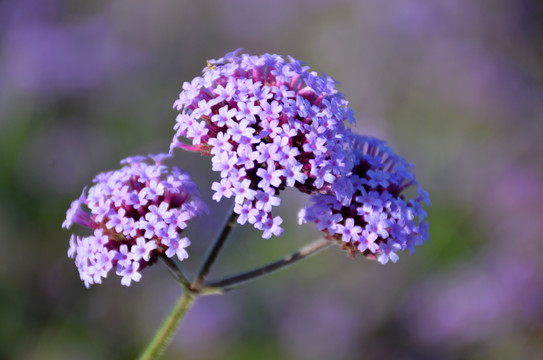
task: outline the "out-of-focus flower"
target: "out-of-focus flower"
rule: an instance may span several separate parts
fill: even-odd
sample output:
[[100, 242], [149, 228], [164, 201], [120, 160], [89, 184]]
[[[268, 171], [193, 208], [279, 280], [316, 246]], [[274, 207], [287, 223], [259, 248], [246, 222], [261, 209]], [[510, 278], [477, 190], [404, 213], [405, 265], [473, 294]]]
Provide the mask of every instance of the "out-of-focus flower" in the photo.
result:
[[151, 165], [145, 163], [146, 157], [133, 157], [125, 159], [121, 163], [126, 165], [119, 170], [98, 174], [92, 182], [96, 183], [87, 191], [85, 189], [78, 200], [73, 201], [62, 226], [68, 229], [74, 223], [93, 229], [93, 235], [85, 237], [72, 235], [68, 252], [69, 258], [74, 258], [82, 280], [87, 288], [94, 283], [101, 283], [111, 269], [116, 268], [116, 274], [122, 277], [121, 283], [127, 286], [141, 278], [140, 270], [156, 262], [160, 255], [171, 257], [176, 256], [180, 261], [188, 257], [186, 247], [191, 244], [187, 237], [180, 238], [181, 231], [186, 228], [188, 219], [207, 211], [207, 207], [198, 197], [198, 190], [188, 175], [177, 168], [169, 169], [160, 162], [166, 156], [162, 155], [152, 156], [156, 163]]
[[424, 344], [444, 347], [451, 346], [462, 346], [489, 341], [495, 341], [501, 337], [506, 337], [522, 328], [533, 328], [530, 332], [541, 324], [543, 292], [536, 284], [540, 284], [543, 279], [539, 264], [525, 258], [512, 257], [508, 254], [493, 254], [489, 248], [484, 256], [471, 263], [464, 263], [458, 268], [445, 273], [441, 273], [413, 290], [401, 312], [404, 323], [416, 340]]
[[92, 17], [77, 22], [64, 24], [47, 20], [12, 25], [0, 38], [0, 49], [5, 55], [0, 65], [0, 74], [10, 86], [32, 94], [40, 94], [41, 97], [62, 94], [75, 95], [95, 88], [106, 82], [110, 75], [134, 68], [143, 62], [145, 54], [122, 43], [105, 17]]
[[[271, 2], [265, 1], [239, 0], [234, 0], [227, 2], [218, 2], [219, 10], [221, 14], [222, 30], [226, 32], [231, 36], [244, 39], [253, 39], [264, 38], [271, 35], [280, 28], [295, 21], [302, 15], [306, 7], [297, 2], [287, 1], [275, 1]], [[252, 29], [252, 31], [247, 30]]]
[[[336, 240], [353, 256], [357, 251], [369, 258], [375, 259], [384, 264], [390, 260], [395, 262], [399, 259], [396, 251], [410, 249], [414, 253], [414, 247], [428, 240], [428, 222], [424, 220], [427, 216], [422, 207], [422, 203], [431, 204], [428, 195], [422, 188], [411, 171], [412, 166], [388, 147], [385, 142], [371, 137], [356, 135], [352, 135], [352, 142], [355, 159], [351, 175], [338, 179], [329, 192], [312, 196], [308, 204], [299, 212], [299, 223], [315, 222], [319, 230], [324, 231], [330, 239]], [[403, 191], [411, 186], [416, 187], [418, 194], [416, 198], [407, 200]]]
[[[304, 192], [312, 194], [330, 188], [337, 178], [346, 175], [351, 168], [350, 155], [344, 148], [345, 140], [350, 132], [344, 127], [344, 121], [354, 122], [352, 112], [342, 94], [336, 90], [334, 80], [326, 75], [320, 76], [299, 61], [291, 58], [287, 61], [280, 56], [267, 54], [261, 56], [239, 55], [235, 51], [218, 60], [211, 60], [203, 75], [183, 84], [183, 90], [174, 105], [181, 113], [177, 116], [176, 133], [170, 149], [178, 147], [212, 156], [213, 171], [220, 172], [221, 180], [212, 184], [215, 200], [220, 201], [222, 197], [235, 197], [235, 212], [239, 214], [238, 223], [248, 222], [263, 232], [263, 238], [282, 235], [281, 218], [272, 216], [272, 208], [280, 204], [279, 192], [287, 187], [295, 187]], [[180, 136], [191, 140], [192, 144], [184, 144], [179, 141]]]

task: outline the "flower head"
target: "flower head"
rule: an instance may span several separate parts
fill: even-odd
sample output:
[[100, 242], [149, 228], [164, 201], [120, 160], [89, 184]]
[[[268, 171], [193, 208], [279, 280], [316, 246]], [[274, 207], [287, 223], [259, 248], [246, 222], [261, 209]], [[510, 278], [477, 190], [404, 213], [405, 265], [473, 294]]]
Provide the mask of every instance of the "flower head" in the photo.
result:
[[[398, 260], [397, 251], [409, 249], [414, 253], [414, 247], [428, 240], [428, 223], [425, 219], [427, 215], [421, 204], [431, 205], [428, 195], [422, 188], [411, 171], [412, 166], [388, 147], [385, 142], [368, 136], [352, 135], [352, 147], [355, 158], [352, 173], [348, 176], [338, 180], [327, 193], [314, 195], [306, 206], [299, 214], [299, 223], [314, 222], [320, 230], [325, 232], [329, 238], [337, 241], [352, 255], [358, 252], [369, 258], [375, 259], [384, 264], [390, 260], [394, 262]], [[415, 187], [418, 195], [414, 199], [407, 200], [404, 190], [411, 186]]]
[[[272, 207], [280, 205], [277, 196], [285, 187], [295, 187], [306, 193], [312, 194], [330, 188], [337, 178], [347, 174], [351, 167], [349, 152], [345, 151], [344, 144], [349, 132], [345, 127], [344, 121], [355, 122], [348, 103], [336, 89], [334, 80], [326, 75], [320, 76], [298, 60], [267, 54], [261, 56], [239, 55], [235, 51], [218, 60], [211, 60], [204, 70], [203, 75], [183, 84], [183, 90], [173, 105], [181, 112], [174, 127], [177, 131], [171, 146], [196, 151], [212, 156], [213, 170], [220, 173], [221, 181], [213, 184], [212, 189], [216, 190], [215, 199], [234, 197], [238, 214], [253, 214], [253, 216], [240, 216], [239, 221], [247, 221], [264, 232], [265, 237], [281, 234], [280, 221], [272, 216]], [[188, 138], [191, 144], [184, 144], [179, 140], [183, 137]]]
[[180, 261], [189, 256], [184, 249], [190, 244], [188, 238], [180, 238], [180, 234], [186, 226], [186, 221], [195, 216], [207, 211], [205, 204], [198, 198], [198, 192], [195, 185], [187, 174], [176, 168], [169, 169], [161, 163], [164, 155], [150, 156], [156, 164], [147, 164], [144, 157], [132, 157], [121, 161], [125, 166], [119, 170], [99, 174], [95, 177], [93, 186], [83, 192], [80, 198], [72, 203], [62, 227], [68, 229], [74, 223], [93, 229], [93, 235], [83, 237], [72, 235], [68, 252], [69, 258], [74, 258], [81, 277], [87, 287], [94, 283], [101, 283], [101, 279], [106, 277], [109, 271], [113, 269], [122, 277], [121, 283], [127, 286], [141, 278], [141, 270], [157, 261], [158, 257], [162, 255], [170, 257], [177, 255]]

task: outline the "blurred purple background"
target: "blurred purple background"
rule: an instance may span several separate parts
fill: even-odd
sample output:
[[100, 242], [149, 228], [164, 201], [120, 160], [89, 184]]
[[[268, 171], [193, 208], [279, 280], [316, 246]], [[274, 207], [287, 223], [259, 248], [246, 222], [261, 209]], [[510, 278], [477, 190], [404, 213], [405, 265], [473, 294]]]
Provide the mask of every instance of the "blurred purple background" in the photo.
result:
[[[72, 260], [66, 257], [69, 233], [60, 229], [66, 209], [97, 172], [118, 168], [118, 161], [127, 156], [168, 151], [176, 113], [171, 107], [184, 82], [198, 75], [208, 60], [240, 47], [253, 55], [267, 52], [293, 56], [337, 79], [356, 113], [357, 131], [386, 139], [394, 149], [416, 165], [416, 174], [434, 202], [429, 211], [431, 239], [414, 256], [402, 254], [398, 263], [384, 266], [361, 258], [351, 259], [334, 249], [224, 296], [201, 298], [187, 316], [164, 358], [174, 359], [543, 359], [543, 82], [543, 3], [537, 0], [496, 0], [436, 2], [418, 0], [184, 1], [102, 1], [77, 4], [59, 0], [5, 0], [0, 3], [0, 160], [0, 358], [29, 359], [133, 359], [161, 322], [181, 291], [162, 265], [146, 269], [141, 283], [125, 289], [114, 276], [100, 286], [84, 289]], [[249, 228], [239, 227], [213, 272], [216, 276], [247, 269], [290, 252], [320, 235], [312, 226], [297, 226], [296, 213], [306, 198], [291, 192], [281, 198], [286, 230], [282, 237], [265, 240]], [[209, 204], [213, 215], [195, 220], [187, 232], [193, 243], [187, 269], [193, 271], [229, 206], [212, 202], [210, 159], [177, 151], [173, 163], [190, 172]]]

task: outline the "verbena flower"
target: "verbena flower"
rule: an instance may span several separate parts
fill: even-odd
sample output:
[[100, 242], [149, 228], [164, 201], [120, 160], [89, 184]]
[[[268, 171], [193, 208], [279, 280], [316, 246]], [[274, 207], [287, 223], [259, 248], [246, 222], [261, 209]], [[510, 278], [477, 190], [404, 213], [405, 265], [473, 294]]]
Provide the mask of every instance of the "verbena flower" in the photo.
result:
[[[176, 147], [196, 151], [212, 156], [213, 170], [220, 173], [221, 180], [212, 184], [215, 201], [234, 196], [239, 223], [249, 222], [262, 231], [264, 238], [282, 235], [281, 218], [272, 216], [272, 208], [280, 205], [279, 192], [287, 187], [294, 187], [311, 194], [329, 189], [338, 177], [345, 175], [352, 166], [349, 162], [350, 153], [346, 152], [343, 145], [349, 132], [344, 125], [344, 121], [354, 122], [352, 112], [342, 94], [336, 90], [334, 80], [326, 75], [320, 76], [298, 60], [267, 54], [261, 56], [239, 55], [235, 51], [218, 60], [211, 60], [203, 75], [183, 84], [183, 90], [173, 105], [180, 111], [175, 128], [176, 134], [171, 145], [171, 151]], [[186, 145], [180, 141], [181, 136], [187, 138], [192, 142]]]
[[[314, 222], [319, 230], [324, 231], [331, 240], [335, 240], [352, 255], [358, 252], [369, 258], [375, 259], [384, 264], [390, 260], [394, 262], [398, 260], [397, 251], [409, 249], [414, 253], [414, 247], [428, 240], [428, 222], [424, 219], [428, 216], [422, 207], [422, 203], [430, 205], [428, 194], [420, 185], [411, 171], [412, 167], [405, 159], [395, 153], [382, 141], [368, 136], [352, 135], [352, 148], [355, 159], [351, 175], [338, 180], [329, 192], [312, 196], [305, 208], [299, 212], [299, 223]], [[408, 200], [404, 190], [412, 186], [417, 189], [417, 196]]]
[[62, 227], [68, 229], [75, 223], [93, 229], [93, 235], [83, 237], [72, 235], [68, 252], [69, 258], [74, 258], [82, 280], [87, 288], [94, 283], [101, 283], [101, 279], [107, 277], [108, 272], [113, 269], [122, 278], [121, 283], [127, 286], [141, 278], [141, 270], [157, 261], [160, 255], [171, 257], [176, 256], [180, 261], [188, 257], [186, 248], [191, 242], [185, 237], [181, 237], [182, 230], [186, 228], [188, 219], [207, 211], [207, 207], [198, 197], [198, 190], [188, 175], [177, 168], [169, 169], [160, 163], [165, 155], [152, 156], [156, 164], [147, 164], [144, 157], [132, 157], [121, 161], [126, 165], [119, 170], [99, 174], [92, 180], [95, 184], [86, 191], [85, 189], [78, 200], [73, 201]]

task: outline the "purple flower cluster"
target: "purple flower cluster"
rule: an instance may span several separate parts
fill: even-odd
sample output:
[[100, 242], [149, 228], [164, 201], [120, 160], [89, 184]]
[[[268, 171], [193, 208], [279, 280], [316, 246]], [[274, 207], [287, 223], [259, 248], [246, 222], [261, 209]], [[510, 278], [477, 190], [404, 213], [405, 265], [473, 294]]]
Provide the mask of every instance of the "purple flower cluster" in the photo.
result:
[[[399, 259], [396, 251], [410, 249], [414, 253], [414, 247], [428, 240], [428, 223], [425, 219], [427, 215], [422, 207], [422, 203], [431, 204], [428, 195], [422, 188], [411, 171], [412, 166], [401, 157], [395, 154], [383, 141], [370, 137], [352, 134], [352, 148], [355, 158], [352, 174], [337, 181], [328, 193], [313, 195], [306, 207], [299, 212], [299, 223], [312, 222], [331, 239], [337, 240], [343, 248], [353, 255], [358, 252], [369, 258], [375, 259], [384, 264], [390, 260], [395, 262]], [[418, 197], [406, 201], [404, 190], [411, 186], [417, 187]]]
[[[220, 180], [212, 183], [213, 199], [234, 198], [237, 223], [249, 223], [263, 232], [262, 237], [281, 236], [281, 217], [272, 215], [273, 208], [280, 205], [280, 192], [289, 186], [312, 196], [309, 202], [299, 215], [300, 223], [313, 222], [331, 240], [337, 241], [352, 255], [359, 252], [384, 264], [398, 259], [397, 250], [413, 249], [428, 239], [428, 225], [422, 203], [429, 204], [429, 198], [410, 171], [412, 166], [378, 139], [352, 134], [344, 122], [354, 123], [352, 112], [342, 94], [336, 90], [334, 80], [326, 75], [320, 76], [298, 60], [267, 54], [260, 56], [238, 55], [236, 50], [220, 59], [209, 61], [203, 75], [183, 84], [183, 89], [174, 105], [179, 111], [170, 153], [177, 147], [211, 156], [213, 170], [220, 173]], [[74, 222], [94, 230], [93, 236], [71, 236], [68, 256], [75, 259], [81, 278], [87, 287], [102, 280], [114, 268], [124, 286], [140, 280], [142, 269], [156, 262], [159, 256], [187, 258], [188, 239], [180, 236], [189, 219], [207, 210], [189, 176], [176, 168], [169, 169], [160, 162], [168, 155], [151, 156], [154, 161], [152, 165], [145, 162], [145, 157], [132, 157], [121, 161], [125, 166], [119, 170], [100, 174], [94, 180], [95, 184], [72, 203], [62, 227], [69, 229]], [[415, 186], [419, 195], [408, 201], [403, 190]], [[179, 142], [181, 137], [189, 138], [190, 144]]]
[[181, 238], [180, 234], [187, 225], [187, 221], [193, 217], [207, 211], [207, 207], [198, 197], [197, 188], [188, 175], [176, 168], [169, 169], [160, 163], [165, 155], [152, 156], [155, 163], [151, 165], [144, 162], [145, 157], [132, 157], [121, 161], [125, 166], [119, 170], [99, 174], [92, 182], [96, 183], [88, 191], [84, 190], [79, 199], [73, 201], [62, 226], [67, 229], [74, 223], [93, 229], [93, 235], [84, 237], [72, 235], [68, 252], [69, 258], [74, 258], [82, 280], [87, 288], [94, 283], [101, 283], [101, 279], [106, 277], [110, 270], [115, 269], [117, 275], [122, 277], [121, 283], [127, 286], [141, 278], [140, 270], [156, 262], [160, 255], [171, 257], [176, 256], [180, 261], [188, 257], [186, 247], [191, 244], [187, 237]]
[[[312, 194], [329, 189], [336, 179], [346, 175], [352, 166], [349, 153], [345, 151], [344, 144], [350, 133], [344, 126], [344, 121], [354, 122], [352, 112], [342, 94], [336, 90], [334, 80], [326, 75], [320, 76], [299, 61], [291, 58], [287, 61], [280, 56], [267, 54], [261, 56], [237, 55], [237, 51], [227, 54], [224, 58], [209, 61], [208, 67], [204, 69], [203, 75], [183, 84], [183, 90], [173, 105], [180, 111], [175, 126], [176, 134], [170, 148], [179, 147], [212, 156], [212, 169], [220, 173], [221, 180], [213, 183], [214, 199], [219, 202], [222, 198], [235, 198], [235, 212], [239, 214], [238, 223], [243, 224], [248, 222], [263, 232], [262, 238], [281, 235], [283, 230], [280, 226], [282, 219], [278, 216], [272, 217], [272, 208], [280, 205], [279, 192], [287, 187], [295, 187], [306, 193]], [[179, 141], [180, 136], [188, 138], [193, 143], [185, 145]]]

